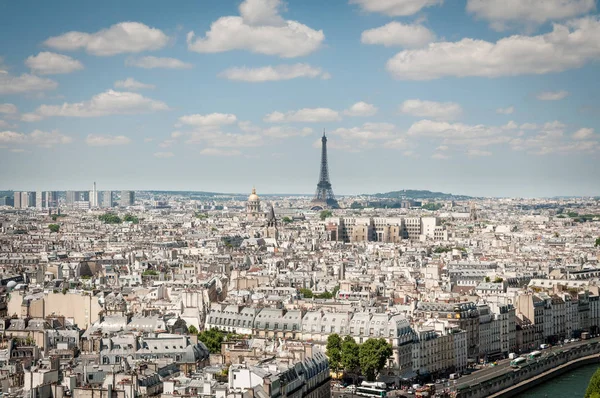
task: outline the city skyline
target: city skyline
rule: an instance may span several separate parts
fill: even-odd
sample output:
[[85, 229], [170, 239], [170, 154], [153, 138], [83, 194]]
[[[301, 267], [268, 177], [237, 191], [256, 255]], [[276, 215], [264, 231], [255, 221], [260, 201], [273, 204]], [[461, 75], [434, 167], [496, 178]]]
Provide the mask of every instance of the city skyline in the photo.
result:
[[106, 2], [100, 7], [67, 1], [52, 5], [34, 1], [0, 4], [0, 128], [1, 188], [19, 191], [89, 189], [95, 180], [99, 190], [174, 190], [244, 193], [256, 186], [260, 195], [285, 192], [311, 195], [317, 178], [322, 130], [327, 129], [330, 175], [337, 196], [419, 189], [474, 196], [503, 197], [599, 196], [596, 171], [600, 166], [600, 107], [598, 70], [600, 23], [595, 0], [548, 1], [548, 9], [537, 9], [531, 1], [507, 11], [497, 6], [505, 1], [392, 0], [385, 3], [369, 0], [332, 1], [326, 4], [316, 1], [245, 0], [233, 1], [181, 2], [171, 9], [157, 2]]

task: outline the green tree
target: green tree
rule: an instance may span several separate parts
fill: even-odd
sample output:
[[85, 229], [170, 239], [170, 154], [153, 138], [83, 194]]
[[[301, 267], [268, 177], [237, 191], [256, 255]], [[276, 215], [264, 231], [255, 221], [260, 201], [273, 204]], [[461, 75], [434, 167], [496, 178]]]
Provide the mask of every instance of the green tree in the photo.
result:
[[489, 283], [491, 280], [489, 276], [486, 276], [484, 279], [485, 282]]
[[124, 216], [123, 221], [127, 222], [131, 222], [134, 224], [138, 224], [139, 222], [139, 218], [136, 216], [129, 214], [128, 214]]
[[292, 222], [293, 221], [290, 217], [286, 216], [282, 218], [282, 222], [286, 224], [288, 224]]
[[342, 367], [346, 372], [353, 373], [358, 373], [360, 365], [359, 356], [359, 346], [351, 336], [345, 336], [342, 342], [341, 347], [341, 363]]
[[435, 211], [441, 209], [442, 205], [438, 203], [427, 203], [422, 205], [422, 208], [426, 210]]
[[325, 220], [327, 218], [332, 216], [334, 214], [329, 210], [324, 210], [320, 212], [320, 216], [319, 214], [321, 220]]
[[600, 237], [598, 237], [595, 241], [595, 247], [600, 247]]
[[118, 224], [122, 223], [122, 221], [120, 217], [113, 213], [105, 213], [105, 214], [98, 216], [98, 219], [106, 224]]
[[56, 224], [49, 224], [48, 227], [51, 233], [58, 233], [60, 228], [60, 225]]
[[362, 209], [363, 207], [359, 202], [355, 201], [351, 204], [350, 208], [353, 209]]
[[224, 341], [225, 333], [217, 329], [209, 329], [211, 330], [206, 330], [198, 334], [198, 339], [204, 343], [211, 353], [215, 354], [221, 352], [221, 343]]
[[361, 370], [364, 377], [369, 381], [374, 381], [377, 375], [385, 366], [389, 357], [393, 354], [392, 347], [384, 338], [376, 339], [370, 338], [360, 346], [359, 355], [359, 361]]
[[319, 294], [314, 295], [315, 298], [324, 299], [329, 299], [333, 298], [333, 294], [327, 291], [324, 292]]
[[584, 398], [600, 398], [600, 367], [593, 375], [588, 385]]
[[340, 367], [341, 363], [341, 354], [342, 340], [339, 335], [334, 333], [328, 336], [326, 348], [326, 354], [329, 359], [329, 364], [331, 369], [333, 369], [337, 373]]
[[303, 296], [305, 298], [312, 298], [314, 297], [313, 293], [310, 289], [304, 288], [300, 288], [299, 291]]
[[499, 277], [496, 277], [493, 282], [495, 283], [499, 283], [503, 282], [503, 278]]
[[197, 328], [193, 325], [191, 325], [188, 329], [189, 334], [193, 335], [197, 335], [199, 332]]

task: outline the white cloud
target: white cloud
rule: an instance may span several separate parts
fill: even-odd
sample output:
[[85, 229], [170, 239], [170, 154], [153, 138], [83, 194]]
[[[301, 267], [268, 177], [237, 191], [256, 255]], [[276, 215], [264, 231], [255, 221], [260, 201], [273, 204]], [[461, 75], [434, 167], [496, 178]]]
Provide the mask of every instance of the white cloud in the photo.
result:
[[0, 103], [0, 113], [3, 114], [14, 114], [18, 112], [18, 111], [17, 107], [13, 104], [9, 103]]
[[175, 58], [162, 57], [148, 56], [143, 57], [133, 58], [127, 58], [124, 65], [129, 66], [138, 67], [148, 69], [162, 68], [163, 69], [189, 69], [193, 67], [193, 65], [180, 60]]
[[528, 131], [526, 132], [514, 122], [510, 122], [502, 126], [473, 125], [422, 120], [412, 124], [407, 133], [411, 139], [426, 138], [437, 141], [442, 145], [438, 147], [438, 152], [442, 152], [451, 147], [466, 149], [468, 156], [489, 156], [491, 151], [481, 148], [498, 145], [506, 145], [514, 151], [526, 151], [527, 153], [541, 155], [557, 153], [558, 154], [570, 154], [574, 153], [587, 154], [600, 152], [600, 142], [586, 129], [582, 129], [576, 132], [571, 136], [565, 135], [566, 125], [558, 121], [549, 122], [539, 126], [527, 122]]
[[372, 116], [376, 114], [378, 109], [374, 105], [361, 101], [354, 104], [349, 108], [342, 113], [349, 116], [361, 117]]
[[35, 122], [39, 121], [43, 119], [43, 116], [40, 115], [35, 113], [25, 113], [21, 115], [21, 121], [28, 122]]
[[390, 16], [408, 16], [416, 14], [424, 8], [442, 4], [444, 0], [350, 0], [349, 4], [357, 4], [365, 11], [379, 13]]
[[101, 135], [89, 134], [86, 138], [86, 144], [89, 146], [101, 147], [106, 146], [112, 146], [125, 145], [130, 143], [131, 139], [125, 136], [121, 135], [116, 136], [110, 135]]
[[442, 153], [435, 153], [431, 156], [433, 159], [444, 160], [448, 159], [451, 157]]
[[467, 151], [467, 155], [470, 157], [484, 157], [491, 156], [492, 154], [492, 152], [479, 149], [470, 149]]
[[512, 76], [527, 74], [543, 74], [581, 67], [589, 61], [600, 58], [600, 47], [597, 39], [600, 35], [600, 20], [596, 17], [589, 17], [562, 24], [555, 24], [552, 32], [536, 36], [516, 35], [504, 38], [494, 43], [468, 38], [455, 42], [435, 42], [422, 49], [401, 51], [387, 62], [386, 68], [396, 79], [413, 80], [429, 80], [449, 76], [463, 77], [470, 76], [489, 77]]
[[427, 101], [416, 99], [411, 99], [403, 102], [400, 106], [399, 110], [403, 113], [419, 117], [432, 118], [438, 120], [453, 120], [461, 116], [462, 112], [462, 108], [459, 104], [451, 102], [441, 102]]
[[67, 144], [73, 141], [71, 137], [58, 133], [57, 131], [47, 132], [39, 130], [35, 130], [28, 134], [11, 131], [4, 131], [0, 132], [0, 144], [17, 145], [33, 145], [48, 148], [57, 145]]
[[594, 129], [592, 128], [581, 128], [573, 134], [573, 139], [578, 140], [586, 140], [592, 138], [594, 135]]
[[329, 108], [305, 108], [295, 111], [290, 111], [286, 113], [274, 112], [265, 116], [264, 121], [272, 123], [291, 122], [303, 122], [312, 123], [337, 121], [341, 119], [338, 112]]
[[202, 155], [209, 156], [238, 156], [242, 153], [238, 150], [225, 150], [217, 148], [205, 148], [200, 151], [201, 156]]
[[263, 145], [263, 137], [257, 134], [239, 134], [219, 132], [211, 132], [202, 131], [190, 133], [187, 142], [189, 144], [193, 144], [200, 143], [210, 147], [226, 148], [247, 147], [255, 147]]
[[0, 94], [4, 95], [7, 94], [19, 94], [31, 92], [40, 92], [55, 89], [58, 85], [55, 81], [29, 74], [22, 74], [19, 76], [11, 76], [8, 72], [0, 70]]
[[53, 74], [65, 74], [84, 69], [83, 64], [77, 60], [65, 55], [48, 52], [41, 52], [34, 56], [30, 56], [25, 60], [25, 65], [31, 69], [33, 73], [44, 75]]
[[513, 130], [511, 124], [503, 127], [481, 125], [469, 125], [461, 123], [451, 123], [438, 121], [434, 121], [425, 119], [412, 124], [406, 133], [412, 137], [425, 137], [439, 139], [444, 146], [457, 145], [473, 147], [480, 147], [498, 144], [506, 143], [510, 141], [513, 136], [509, 134], [509, 130]]
[[277, 12], [281, 5], [281, 0], [245, 0], [239, 7], [241, 16], [228, 16], [220, 18], [212, 24], [210, 29], [203, 38], [195, 38], [195, 33], [191, 30], [187, 36], [188, 50], [203, 53], [214, 53], [235, 50], [244, 50], [267, 55], [277, 55], [284, 58], [290, 58], [307, 55], [317, 50], [321, 45], [325, 37], [322, 31], [317, 31], [299, 22], [290, 20], [284, 21]]
[[213, 127], [232, 124], [236, 123], [237, 119], [236, 115], [230, 114], [214, 113], [204, 115], [198, 114], [186, 115], [179, 118], [179, 121], [183, 124], [195, 126], [200, 127]]
[[513, 114], [515, 110], [513, 106], [510, 106], [506, 108], [500, 108], [496, 109], [496, 113], [501, 114], [508, 115]]
[[159, 158], [170, 158], [174, 156], [175, 155], [171, 152], [155, 152], [153, 155], [154, 157]]
[[0, 128], [4, 128], [9, 127], [9, 123], [5, 121], [0, 119]]
[[37, 108], [34, 114], [40, 117], [62, 116], [67, 117], [93, 117], [118, 114], [138, 114], [156, 111], [169, 110], [168, 106], [163, 102], [147, 98], [137, 93], [108, 90], [108, 91], [95, 95], [91, 100], [77, 103], [65, 103], [61, 105], [43, 105]]
[[477, 17], [489, 21], [494, 29], [499, 30], [503, 30], [509, 25], [515, 23], [523, 23], [527, 25], [537, 25], [542, 24], [548, 21], [565, 19], [574, 17], [585, 14], [595, 9], [595, 0], [482, 0], [468, 0], [466, 10]]
[[158, 144], [159, 147], [162, 148], [168, 148], [172, 146], [172, 145], [176, 143], [176, 140], [171, 139], [167, 139]]
[[382, 45], [387, 47], [396, 46], [401, 46], [407, 48], [420, 48], [435, 40], [435, 34], [421, 24], [404, 24], [394, 21], [380, 27], [364, 31], [361, 35], [361, 42], [365, 44], [373, 44]]
[[239, 8], [240, 14], [243, 19], [248, 25], [255, 26], [259, 26], [263, 25], [270, 26], [281, 26], [285, 25], [285, 20], [278, 14], [283, 5], [280, 0], [246, 0], [240, 4]]
[[256, 68], [238, 67], [230, 68], [220, 73], [219, 76], [230, 80], [250, 82], [260, 82], [288, 80], [298, 78], [315, 78], [328, 79], [331, 77], [329, 73], [325, 72], [320, 68], [306, 64], [298, 63], [299, 64], [287, 65], [268, 66]]
[[566, 91], [562, 90], [561, 91], [551, 92], [543, 92], [539, 93], [536, 97], [538, 100], [547, 101], [553, 101], [560, 100], [565, 98], [570, 94]]
[[292, 127], [286, 126], [274, 126], [269, 128], [262, 130], [262, 134], [269, 137], [280, 138], [286, 138], [298, 136], [307, 136], [313, 133], [313, 129], [309, 128], [304, 128], [300, 129]]
[[155, 89], [155, 86], [151, 84], [147, 84], [137, 81], [130, 77], [128, 79], [116, 81], [114, 84], [115, 87], [130, 90]]
[[361, 127], [345, 128], [338, 128], [330, 132], [330, 134], [339, 136], [344, 139], [361, 141], [366, 142], [370, 142], [374, 140], [385, 140], [393, 138], [397, 135], [395, 125], [388, 123], [364, 123]]
[[58, 50], [67, 51], [82, 49], [91, 54], [99, 56], [108, 56], [125, 53], [137, 53], [145, 51], [156, 50], [163, 48], [168, 42], [169, 38], [160, 30], [138, 22], [121, 22], [110, 27], [91, 34], [89, 33], [73, 31], [54, 37], [48, 39], [43, 43], [47, 46]]

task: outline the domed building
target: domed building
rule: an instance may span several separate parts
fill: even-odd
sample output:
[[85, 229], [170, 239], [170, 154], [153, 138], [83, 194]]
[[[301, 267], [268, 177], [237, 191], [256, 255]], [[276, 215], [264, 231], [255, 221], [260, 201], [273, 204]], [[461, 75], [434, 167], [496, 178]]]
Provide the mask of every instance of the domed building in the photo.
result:
[[256, 193], [256, 189], [253, 187], [251, 195], [248, 198], [246, 211], [247, 213], [247, 219], [252, 221], [261, 220], [265, 218], [265, 214], [261, 212], [260, 199]]

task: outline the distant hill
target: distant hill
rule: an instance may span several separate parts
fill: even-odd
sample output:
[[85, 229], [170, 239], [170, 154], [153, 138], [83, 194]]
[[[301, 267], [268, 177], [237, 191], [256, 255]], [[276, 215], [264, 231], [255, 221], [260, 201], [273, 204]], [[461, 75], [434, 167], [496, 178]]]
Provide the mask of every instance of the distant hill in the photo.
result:
[[434, 192], [426, 190], [401, 190], [399, 191], [395, 191], [384, 193], [379, 193], [371, 195], [370, 196], [378, 198], [401, 199], [407, 199], [420, 200], [427, 199], [450, 200], [466, 200], [473, 199], [473, 197], [464, 195], [457, 195], [446, 193], [438, 192]]

